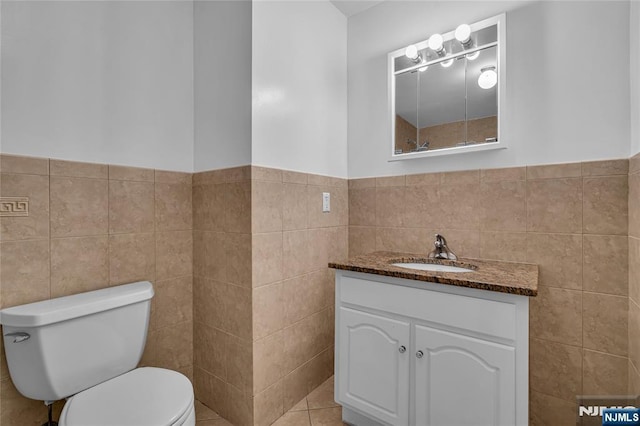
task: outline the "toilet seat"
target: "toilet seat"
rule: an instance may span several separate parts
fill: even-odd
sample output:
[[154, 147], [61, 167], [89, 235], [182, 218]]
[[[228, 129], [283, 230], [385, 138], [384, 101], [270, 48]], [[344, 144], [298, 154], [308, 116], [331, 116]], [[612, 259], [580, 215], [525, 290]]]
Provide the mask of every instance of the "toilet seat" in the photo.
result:
[[186, 426], [195, 423], [193, 388], [190, 381], [183, 375], [177, 372], [160, 368], [144, 367], [138, 368], [81, 392], [68, 399], [63, 409], [59, 422], [61, 426]]

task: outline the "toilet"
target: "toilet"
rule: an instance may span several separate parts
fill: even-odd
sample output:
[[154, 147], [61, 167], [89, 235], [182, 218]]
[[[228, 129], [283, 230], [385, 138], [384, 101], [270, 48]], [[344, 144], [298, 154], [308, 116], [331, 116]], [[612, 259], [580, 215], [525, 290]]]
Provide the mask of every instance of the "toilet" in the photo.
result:
[[147, 367], [135, 368], [142, 357], [147, 335], [151, 300], [155, 292], [150, 282], [137, 282], [0, 310], [0, 318], [8, 367], [14, 385], [24, 397], [49, 402], [67, 398], [59, 420], [59, 426], [195, 426], [195, 413], [193, 387], [188, 378], [177, 372], [161, 368]]

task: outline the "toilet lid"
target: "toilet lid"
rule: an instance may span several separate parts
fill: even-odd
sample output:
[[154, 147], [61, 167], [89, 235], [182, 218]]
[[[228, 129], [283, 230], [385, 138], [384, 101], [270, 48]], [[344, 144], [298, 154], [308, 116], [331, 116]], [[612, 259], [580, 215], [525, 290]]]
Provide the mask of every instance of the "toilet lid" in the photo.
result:
[[61, 418], [61, 424], [68, 426], [167, 426], [174, 425], [193, 405], [193, 389], [190, 381], [183, 375], [174, 371], [158, 368], [146, 367], [136, 369], [88, 389], [75, 395], [66, 402]]

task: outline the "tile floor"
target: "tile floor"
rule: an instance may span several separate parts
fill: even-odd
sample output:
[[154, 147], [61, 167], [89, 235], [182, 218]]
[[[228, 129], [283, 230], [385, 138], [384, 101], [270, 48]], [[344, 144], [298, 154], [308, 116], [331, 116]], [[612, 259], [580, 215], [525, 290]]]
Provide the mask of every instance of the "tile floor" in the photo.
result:
[[[282, 417], [271, 426], [342, 426], [346, 424], [341, 421], [341, 407], [333, 399], [334, 380], [333, 376], [326, 381], [297, 404]], [[196, 400], [196, 426], [232, 426], [230, 423]]]

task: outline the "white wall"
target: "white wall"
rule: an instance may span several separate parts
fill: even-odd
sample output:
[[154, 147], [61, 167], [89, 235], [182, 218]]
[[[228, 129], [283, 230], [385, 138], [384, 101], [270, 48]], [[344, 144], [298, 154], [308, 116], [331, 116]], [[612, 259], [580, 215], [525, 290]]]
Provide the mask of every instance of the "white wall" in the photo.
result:
[[254, 1], [253, 5], [252, 122], [252, 163], [257, 165], [347, 178], [347, 58], [346, 54], [347, 20], [331, 3], [326, 1]]
[[186, 171], [193, 170], [193, 6], [192, 2], [158, 1], [129, 2], [109, 1], [3, 1], [1, 5], [2, 46], [2, 113], [0, 150], [5, 153]]
[[630, 26], [630, 62], [631, 66], [630, 70], [631, 84], [631, 156], [640, 153], [640, 2], [636, 1], [631, 1]]
[[211, 170], [251, 164], [251, 61], [252, 7], [250, 1], [233, 1], [196, 1], [194, 5], [195, 69], [195, 132], [194, 163], [195, 171]]
[[[628, 157], [630, 136], [629, 55], [629, 2], [604, 1], [564, 2], [428, 2], [395, 1], [383, 3], [349, 19], [348, 46], [349, 128], [348, 132], [349, 174], [352, 178], [450, 170], [503, 167]], [[388, 163], [389, 139], [391, 121], [387, 114], [387, 89], [386, 56], [388, 52], [426, 38], [433, 32], [444, 32], [455, 28], [459, 23], [475, 21], [507, 11], [507, 106], [502, 120], [506, 120], [505, 136], [510, 148], [502, 150]]]

